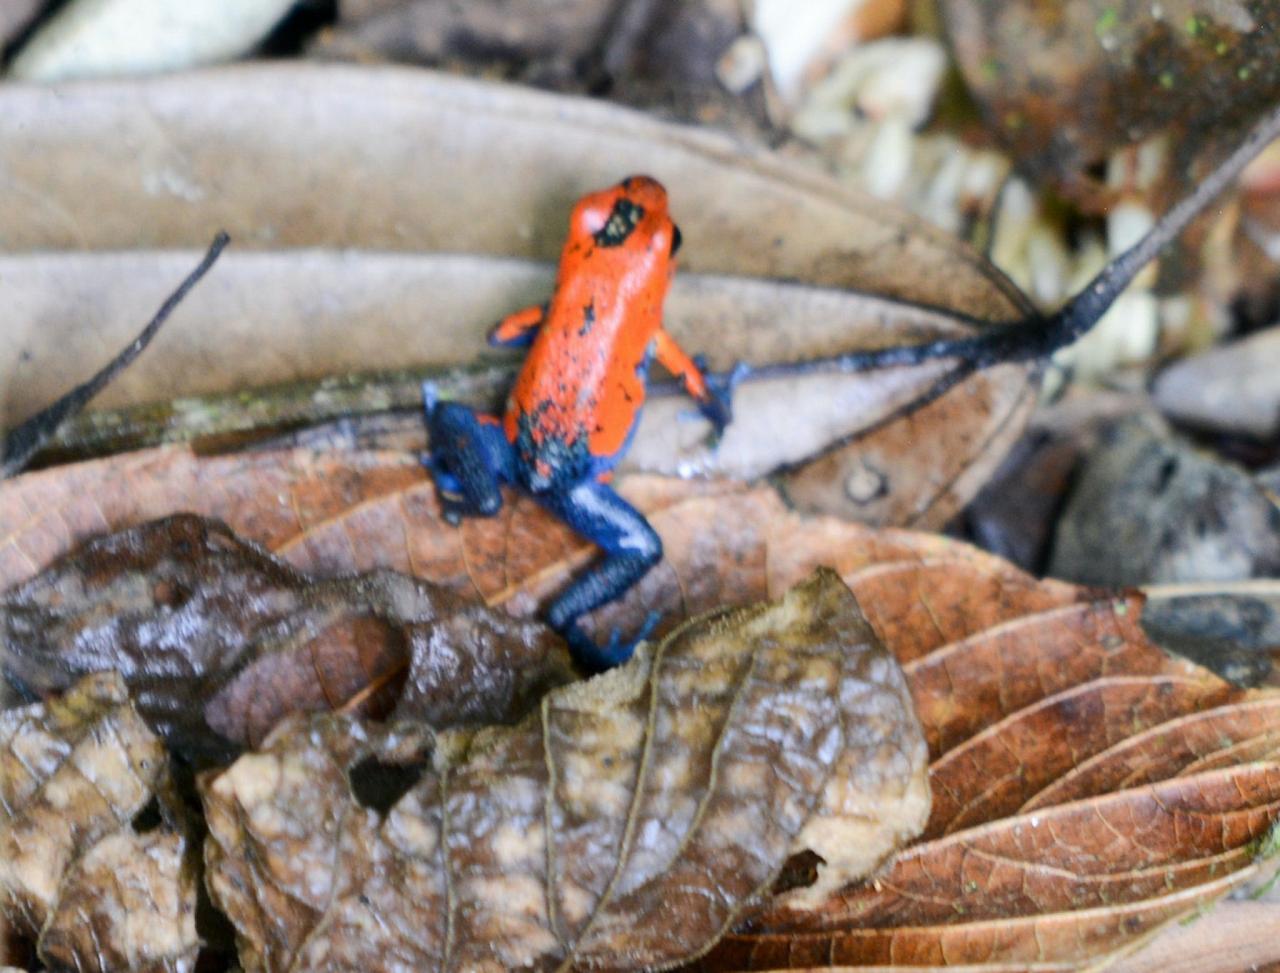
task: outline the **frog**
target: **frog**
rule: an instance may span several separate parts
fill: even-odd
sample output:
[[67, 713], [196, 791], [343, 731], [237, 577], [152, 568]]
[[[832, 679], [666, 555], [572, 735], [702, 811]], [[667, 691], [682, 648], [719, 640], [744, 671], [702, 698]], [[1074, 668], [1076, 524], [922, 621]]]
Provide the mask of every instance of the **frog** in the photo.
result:
[[703, 357], [688, 355], [663, 326], [664, 306], [682, 243], [681, 231], [672, 218], [666, 188], [653, 176], [633, 175], [610, 187], [583, 195], [572, 208], [552, 295], [547, 302], [518, 310], [499, 321], [487, 335], [491, 346], [526, 350], [502, 415], [490, 415], [459, 402], [442, 400], [434, 383], [423, 383], [422, 396], [431, 449], [422, 459], [435, 482], [444, 519], [455, 526], [465, 517], [494, 517], [503, 507], [503, 486], [517, 487], [599, 549], [602, 557], [550, 602], [544, 619], [565, 639], [576, 661], [588, 671], [602, 671], [624, 663], [657, 626], [661, 616], [653, 611], [629, 640], [615, 628], [605, 644], [597, 644], [583, 628], [581, 618], [631, 590], [663, 557], [662, 539], [645, 517], [611, 486], [612, 477], [634, 437], [645, 402], [650, 368], [655, 359], [681, 383], [718, 440], [732, 420], [732, 392], [748, 371], [741, 362], [725, 374], [711, 374]]

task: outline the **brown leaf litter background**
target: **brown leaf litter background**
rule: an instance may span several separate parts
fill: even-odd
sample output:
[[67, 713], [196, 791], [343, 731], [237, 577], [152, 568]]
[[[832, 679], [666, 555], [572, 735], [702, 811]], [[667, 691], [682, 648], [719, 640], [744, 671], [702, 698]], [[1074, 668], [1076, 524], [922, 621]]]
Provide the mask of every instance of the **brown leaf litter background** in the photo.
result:
[[830, 570], [793, 589], [780, 602], [693, 621], [604, 677], [552, 690], [527, 718], [512, 728], [483, 731], [462, 747], [440, 740], [432, 768], [381, 817], [357, 806], [346, 777], [370, 742], [362, 725], [330, 717], [283, 727], [260, 753], [248, 755], [201, 787], [212, 839], [205, 849], [210, 891], [235, 924], [247, 970], [363, 970], [393, 967], [499, 973], [511, 969], [651, 969], [671, 965], [705, 950], [774, 877], [790, 849], [815, 851], [825, 857], [831, 888], [864, 873], [921, 826], [928, 812], [924, 747], [902, 678], [838, 577]]
[[168, 781], [165, 748], [131, 706], [127, 686], [117, 673], [90, 676], [53, 703], [0, 712], [0, 907], [20, 935], [38, 939], [38, 953], [48, 967], [76, 969], [85, 973], [176, 973], [193, 969], [199, 945], [195, 924], [195, 870], [187, 860], [187, 840], [181, 832], [162, 826], [137, 834], [131, 823]]
[[[243, 388], [248, 384], [319, 377], [344, 370], [455, 364], [472, 360], [495, 317], [547, 294], [531, 261], [554, 260], [563, 240], [566, 216], [577, 196], [641, 170], [666, 181], [685, 242], [671, 319], [673, 334], [722, 370], [739, 358], [757, 365], [906, 342], [1024, 317], [1031, 307], [1008, 279], [979, 255], [938, 230], [794, 162], [712, 132], [669, 125], [616, 106], [409, 69], [298, 64], [251, 65], [151, 79], [0, 88], [0, 206], [6, 214], [5, 256], [0, 261], [0, 300], [13, 309], [13, 339], [0, 347], [0, 380], [5, 380], [8, 425], [75, 380], [66, 343], [89, 330], [111, 344], [151, 313], [157, 294], [157, 268], [178, 258], [154, 251], [203, 247], [218, 229], [228, 229], [236, 246], [196, 299], [179, 308], [166, 335], [102, 398], [101, 407]], [[784, 464], [788, 495], [799, 506], [881, 523], [939, 527], [974, 494], [1018, 435], [1033, 404], [1035, 381], [1024, 364], [1003, 365], [973, 376], [905, 421], [888, 421], [903, 404], [935, 385], [944, 363], [867, 374], [821, 376], [804, 397], [787, 380], [744, 383], [738, 416], [718, 454], [707, 450], [703, 424], [676, 419], [689, 405], [674, 399], [651, 403], [629, 459], [641, 471], [708, 470], [755, 477]], [[745, 462], [761, 443], [786, 444], [801, 427], [824, 435], [800, 455]], [[801, 423], [778, 405], [795, 400], [815, 414]], [[226, 125], [226, 105], [246, 124]]]
[[[633, 626], [652, 605], [665, 612], [667, 624], [708, 608], [774, 596], [821, 564], [833, 566], [856, 594], [873, 628], [903, 664], [930, 746], [935, 807], [924, 839], [901, 853], [875, 881], [833, 896], [808, 917], [777, 909], [745, 922], [701, 963], [708, 969], [961, 964], [987, 969], [1071, 970], [1140, 942], [1164, 923], [1187, 916], [1263, 871], [1255, 861], [1280, 806], [1280, 774], [1275, 766], [1277, 698], [1272, 692], [1243, 692], [1150, 646], [1139, 628], [1140, 600], [1032, 579], [995, 558], [943, 538], [790, 513], [770, 490], [631, 477], [620, 489], [647, 513], [667, 544], [667, 558], [630, 596], [600, 615], [599, 624]], [[166, 449], [28, 475], [0, 487], [1, 578], [16, 583], [93, 533], [195, 506], [306, 570], [328, 573], [394, 567], [523, 615], [591, 556], [590, 549], [524, 499], [513, 496], [500, 517], [449, 529], [441, 523], [430, 486], [413, 460], [388, 454], [323, 457], [303, 452], [197, 459], [183, 449]]]

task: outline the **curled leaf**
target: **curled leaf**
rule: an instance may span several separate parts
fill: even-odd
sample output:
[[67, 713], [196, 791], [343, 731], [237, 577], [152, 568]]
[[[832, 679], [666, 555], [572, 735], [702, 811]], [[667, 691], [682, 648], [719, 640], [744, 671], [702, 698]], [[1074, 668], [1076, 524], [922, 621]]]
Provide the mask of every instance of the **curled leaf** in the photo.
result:
[[8, 710], [0, 715], [0, 901], [7, 916], [29, 932], [39, 931], [56, 902], [59, 883], [69, 864], [105, 836], [128, 824], [150, 799], [166, 765], [163, 747], [130, 705], [126, 688], [117, 675], [94, 676], [51, 704]]
[[546, 688], [572, 678], [572, 668], [561, 642], [541, 625], [491, 613], [431, 584], [389, 571], [312, 581], [260, 549], [239, 540], [222, 524], [181, 514], [96, 538], [50, 565], [43, 573], [0, 596], [0, 617], [8, 637], [0, 657], [6, 676], [30, 692], [65, 689], [86, 673], [115, 669], [128, 682], [140, 711], [170, 743], [192, 756], [217, 751], [216, 740], [255, 744], [288, 712], [333, 709], [358, 698], [362, 711], [384, 716], [398, 697], [400, 713], [454, 724], [510, 721], [532, 705]]
[[40, 954], [53, 969], [73, 969], [87, 973], [187, 973], [194, 970], [200, 942], [196, 930], [196, 872], [187, 859], [187, 841], [179, 834], [158, 829], [141, 835], [126, 829], [102, 840], [72, 866], [63, 882], [58, 902], [40, 937]]
[[163, 827], [138, 835], [130, 824], [152, 799], [168, 771], [163, 745], [132, 708], [124, 682], [114, 672], [88, 676], [55, 701], [0, 712], [0, 913], [20, 934], [37, 939], [38, 954], [47, 968], [100, 973], [183, 973], [193, 970], [199, 943], [195, 928], [195, 874], [186, 862], [186, 838]]
[[655, 649], [641, 648], [630, 663], [593, 680], [551, 691], [539, 711], [512, 728], [486, 731], [438, 751], [436, 766], [380, 819], [352, 800], [346, 771], [372, 744], [359, 722], [333, 717], [286, 724], [256, 753], [203, 784], [212, 838], [207, 851], [211, 891], [236, 925], [246, 970], [356, 969], [397, 964], [420, 969], [499, 970], [525, 967], [623, 969], [668, 965], [703, 951], [771, 881], [789, 854], [812, 845], [833, 856], [823, 880], [837, 886], [869, 867], [922, 821], [928, 803], [918, 775], [924, 751], [896, 668], [875, 642], [847, 589], [827, 571], [775, 603], [689, 622]]

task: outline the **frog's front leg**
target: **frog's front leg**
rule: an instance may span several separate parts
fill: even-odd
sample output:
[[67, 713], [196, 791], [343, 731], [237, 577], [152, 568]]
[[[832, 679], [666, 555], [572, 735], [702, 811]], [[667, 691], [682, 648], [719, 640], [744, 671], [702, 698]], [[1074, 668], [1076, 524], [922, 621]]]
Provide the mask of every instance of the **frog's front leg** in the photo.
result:
[[567, 491], [535, 494], [536, 499], [578, 533], [597, 544], [605, 554], [604, 558], [578, 579], [551, 604], [546, 619], [567, 641], [580, 664], [593, 671], [605, 670], [629, 659], [638, 643], [648, 636], [659, 618], [653, 612], [632, 640], [623, 642], [616, 630], [606, 646], [598, 646], [577, 624], [581, 616], [621, 596], [642, 578], [662, 557], [662, 541], [642, 515], [605, 484], [589, 480]]
[[452, 524], [458, 524], [463, 516], [492, 516], [500, 510], [502, 503], [501, 484], [514, 482], [515, 454], [497, 418], [479, 413], [465, 405], [453, 402], [439, 402], [434, 387], [428, 383], [423, 385], [423, 400], [430, 440], [430, 454], [423, 462], [433, 475], [445, 519]]

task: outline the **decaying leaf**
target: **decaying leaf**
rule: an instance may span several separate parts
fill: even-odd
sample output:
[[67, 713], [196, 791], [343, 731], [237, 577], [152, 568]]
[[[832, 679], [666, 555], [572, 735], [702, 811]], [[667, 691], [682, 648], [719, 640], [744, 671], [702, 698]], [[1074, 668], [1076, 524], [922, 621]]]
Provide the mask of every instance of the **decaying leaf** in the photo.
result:
[[[770, 489], [631, 476], [618, 488], [647, 515], [664, 538], [667, 558], [637, 589], [594, 621], [631, 630], [653, 607], [665, 613], [666, 625], [719, 606], [775, 597], [818, 565], [833, 566], [854, 591], [870, 625], [902, 663], [932, 752], [934, 808], [925, 839], [872, 885], [829, 896], [811, 914], [780, 906], [740, 928], [704, 962], [720, 969], [814, 964], [832, 954], [849, 964], [879, 963], [891, 949], [915, 950], [921, 961], [944, 950], [988, 948], [988, 967], [1021, 968], [1041, 937], [1045, 969], [1070, 969], [1138, 944], [1161, 924], [1193, 914], [1224, 892], [1262, 873], [1250, 858], [1278, 814], [1273, 788], [1280, 709], [1272, 693], [1243, 693], [1188, 663], [1171, 660], [1147, 641], [1139, 625], [1140, 603], [1052, 581], [1036, 581], [1000, 560], [944, 538], [795, 514]], [[440, 520], [430, 485], [414, 461], [388, 454], [318, 456], [300, 451], [205, 459], [171, 448], [29, 475], [0, 486], [0, 531], [7, 539], [0, 577], [15, 582], [89, 534], [186, 507], [224, 518], [304, 571], [330, 573], [398, 568], [521, 615], [590, 558], [592, 550], [526, 499], [512, 496], [500, 517], [449, 528]], [[337, 775], [347, 818], [373, 815], [349, 801], [343, 771], [378, 746], [346, 737], [359, 722], [346, 720], [312, 726], [340, 727], [309, 751], [324, 775]], [[921, 869], [936, 867], [939, 893], [970, 912], [903, 930], [891, 917], [928, 917], [889, 897], [895, 888], [918, 891]], [[1028, 844], [1050, 822], [1087, 857], [1070, 868], [1062, 843]], [[993, 852], [1009, 858], [1008, 870], [970, 879], [950, 865], [989, 861]], [[982, 898], [984, 886], [1002, 895], [1004, 875], [1026, 876], [1028, 898]], [[279, 941], [295, 942], [317, 918], [293, 913]], [[813, 861], [800, 858], [787, 870], [787, 884], [805, 880]], [[1115, 868], [1132, 868], [1133, 884], [1107, 869], [1113, 841]], [[1113, 895], [1116, 915], [1088, 904]], [[877, 929], [856, 920], [863, 913], [883, 916]], [[294, 859], [273, 859], [272, 868], [294, 867]]]
[[[244, 387], [244, 377], [209, 370], [210, 359], [236, 363], [264, 381], [341, 371], [358, 348], [364, 364], [410, 365], [398, 335], [467, 329], [461, 347], [474, 349], [495, 315], [519, 305], [496, 300], [499, 293], [528, 286], [528, 277], [493, 275], [474, 307], [485, 316], [463, 320], [448, 293], [468, 290], [457, 285], [429, 286], [425, 298], [392, 302], [390, 329], [369, 326], [356, 309], [379, 277], [394, 295], [396, 261], [369, 249], [551, 260], [558, 252], [574, 198], [633, 171], [650, 171], [668, 185], [685, 241], [680, 259], [691, 272], [788, 279], [807, 286], [861, 291], [881, 300], [837, 299], [831, 316], [810, 334], [770, 327], [768, 336], [801, 334], [782, 343], [738, 328], [730, 307], [680, 338], [724, 369], [735, 356], [766, 364], [794, 354], [897, 344], [1025, 317], [1031, 307], [997, 270], [947, 236], [781, 157], [754, 151], [721, 136], [669, 126], [608, 105], [402, 70], [275, 65], [154, 80], [0, 90], [0, 165], [10, 174], [0, 193], [6, 216], [5, 245], [11, 252], [172, 248], [203, 242], [204, 226], [226, 227], [241, 249], [342, 248], [344, 263], [372, 268], [302, 285], [308, 303], [289, 317], [314, 321], [312, 330], [262, 328], [264, 294], [279, 286], [267, 254], [247, 266], [215, 328], [176, 328], [171, 348], [205, 349], [183, 363], [158, 360], [114, 401], [136, 401], [161, 389], [183, 392]], [[973, 493], [1031, 408], [1033, 380], [1024, 363], [970, 377], [929, 407], [908, 430], [890, 420], [897, 407], [936, 384], [938, 363], [861, 375], [823, 376], [809, 402], [838, 401], [842, 415], [813, 424], [825, 477], [835, 468], [834, 493], [805, 478], [807, 456], [774, 458], [796, 466], [792, 499], [802, 506], [828, 505], [869, 521], [938, 526]], [[79, 334], [105, 319], [82, 301], [49, 300], [64, 277], [28, 313], [14, 312], [14, 321], [42, 321], [3, 353], [30, 356], [23, 370], [56, 373], [65, 343], [44, 344], [53, 320], [76, 320]], [[678, 423], [649, 453], [688, 470], [717, 470], [700, 423]], [[739, 417], [794, 395], [788, 384], [751, 383], [743, 387]], [[786, 444], [775, 408], [735, 448], [761, 441]], [[0, 279], [14, 281], [64, 258], [17, 257]], [[133, 305], [150, 282], [131, 275], [118, 281], [116, 310]], [[354, 314], [310, 314], [350, 285], [356, 290], [336, 303]], [[99, 274], [109, 277], [134, 258], [101, 258]], [[403, 264], [443, 272], [438, 258], [404, 258]], [[800, 287], [788, 292], [792, 314], [810, 297]], [[649, 417], [655, 428], [673, 425], [670, 413]], [[226, 125], [228, 102], [245, 124]], [[66, 216], [93, 210], [91, 223]], [[932, 456], [927, 472], [913, 457]], [[790, 416], [788, 434], [803, 425]]]
[[137, 835], [129, 825], [152, 799], [168, 768], [163, 746], [132, 707], [123, 681], [116, 673], [90, 676], [53, 702], [0, 712], [0, 912], [22, 935], [39, 936], [39, 957], [51, 968], [100, 973], [177, 973], [193, 969], [198, 943], [195, 928], [195, 876], [183, 864], [185, 838], [161, 828]]
[[345, 772], [371, 741], [358, 721], [331, 717], [286, 723], [259, 753], [245, 757], [202, 787], [212, 838], [207, 851], [210, 889], [236, 925], [246, 970], [593, 968], [624, 970], [667, 966], [704, 950], [770, 882], [791, 850], [816, 849], [828, 861], [822, 880], [833, 888], [864, 872], [922, 823], [929, 802], [922, 785], [924, 750], [899, 671], [872, 635], [852, 596], [832, 572], [822, 572], [774, 604], [690, 621], [656, 648], [642, 648], [624, 668], [547, 694], [539, 711], [512, 728], [485, 731], [438, 756], [435, 767], [380, 820], [351, 798]]
[[488, 611], [435, 586], [388, 570], [333, 579], [311, 579], [237, 537], [217, 522], [182, 514], [97, 538], [50, 565], [42, 574], [0, 596], [5, 644], [0, 656], [6, 676], [29, 692], [63, 691], [87, 673], [115, 670], [127, 680], [138, 710], [172, 746], [193, 757], [225, 752], [226, 743], [255, 744], [288, 712], [334, 709], [360, 696], [360, 712], [385, 716], [398, 698], [397, 713], [442, 721], [435, 725], [506, 722], [524, 714], [549, 687], [569, 681], [574, 672], [563, 644], [546, 627]]
[[72, 865], [63, 882], [58, 902], [41, 934], [39, 952], [50, 967], [96, 973], [187, 973], [194, 970], [199, 941], [196, 929], [196, 874], [187, 857], [187, 843], [180, 834], [157, 829], [140, 835], [126, 829], [103, 839]]
[[1162, 133], [1168, 135], [1174, 186], [1186, 186], [1195, 175], [1190, 166], [1204, 150], [1219, 151], [1254, 114], [1276, 103], [1280, 85], [1274, 26], [1280, 7], [1271, 0], [1167, 0], [1154, 7], [1142, 0], [1076, 0], [1048, 5], [1025, 0], [995, 4], [972, 0], [944, 0], [942, 7], [957, 58], [969, 86], [982, 104], [992, 131], [1032, 172], [1052, 178], [1083, 202], [1106, 203], [1107, 195], [1086, 176], [1090, 166], [1106, 160], [1115, 150]]

